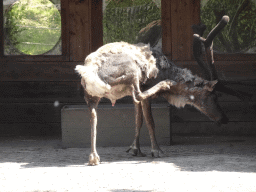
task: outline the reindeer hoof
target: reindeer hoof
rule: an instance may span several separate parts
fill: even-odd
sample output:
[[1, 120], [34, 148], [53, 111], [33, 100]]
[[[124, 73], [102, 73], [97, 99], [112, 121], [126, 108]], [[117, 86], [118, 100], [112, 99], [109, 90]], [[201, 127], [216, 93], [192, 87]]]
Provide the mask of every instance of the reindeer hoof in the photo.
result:
[[145, 154], [140, 151], [142, 150], [135, 148], [131, 147], [125, 152], [130, 153], [134, 156], [143, 157], [147, 156]]
[[173, 86], [177, 84], [175, 81], [171, 80], [166, 80], [166, 82], [169, 86]]
[[162, 83], [163, 90], [169, 90], [171, 86], [176, 85], [176, 82], [171, 80], [166, 80], [162, 82]]
[[97, 165], [100, 163], [100, 159], [99, 155], [95, 152], [93, 153], [91, 153], [89, 157], [89, 161], [88, 165], [92, 166]]
[[168, 81], [164, 81], [160, 83], [162, 84], [162, 90], [169, 90], [170, 89], [170, 85], [169, 85]]
[[163, 151], [160, 149], [152, 149], [151, 152], [152, 157], [158, 158], [161, 157], [160, 154], [163, 154]]

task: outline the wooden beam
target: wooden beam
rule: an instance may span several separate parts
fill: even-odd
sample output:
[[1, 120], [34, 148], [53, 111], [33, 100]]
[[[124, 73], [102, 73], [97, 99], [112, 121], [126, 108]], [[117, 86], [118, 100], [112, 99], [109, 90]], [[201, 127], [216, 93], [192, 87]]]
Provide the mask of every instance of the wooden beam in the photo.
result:
[[[79, 64], [83, 64], [83, 62], [61, 62], [63, 61], [55, 62], [13, 62], [10, 61], [1, 63], [0, 68], [0, 81], [79, 81], [80, 79], [79, 75], [76, 74], [74, 70], [75, 66]], [[216, 61], [215, 64], [220, 78], [232, 81], [239, 80], [255, 80], [256, 68], [256, 61]], [[198, 65], [195, 61], [175, 61], [176, 65], [182, 67], [190, 69], [194, 74], [201, 75], [201, 71]]]
[[90, 7], [89, 11], [90, 25], [90, 52], [92, 52], [96, 51], [99, 47], [103, 45], [103, 26], [102, 22], [103, 22], [102, 0], [90, 0], [89, 3], [89, 7]]
[[67, 57], [68, 59], [66, 60], [69, 60], [69, 49], [70, 45], [69, 38], [69, 27], [70, 23], [69, 18], [69, 1], [65, 0], [61, 0], [61, 14], [62, 32], [61, 36], [62, 40], [62, 55]]
[[165, 55], [169, 56], [170, 59], [172, 59], [172, 30], [171, 13], [171, 4], [172, 2], [168, 0], [162, 0], [161, 3], [162, 21], [161, 20], [162, 32], [162, 48]]
[[3, 23], [3, 1], [1, 1], [0, 4], [0, 11], [1, 9], [0, 14], [0, 60], [2, 56], [3, 58], [4, 52], [4, 48], [3, 50], [4, 46], [3, 48], [4, 44], [4, 38]]
[[89, 5], [89, 1], [92, 1], [90, 0], [69, 0], [69, 24], [70, 46], [70, 61], [84, 61], [85, 57], [89, 54], [90, 36], [90, 29], [89, 12], [90, 14]]
[[[215, 64], [216, 69], [218, 73], [219, 78], [224, 80], [231, 81], [244, 80], [242, 81], [251, 80], [255, 80], [256, 78], [255, 73], [256, 75], [256, 62], [254, 61], [235, 61], [237, 62], [231, 61], [216, 61]], [[195, 61], [176, 61], [175, 63], [176, 65], [181, 67], [190, 69], [193, 73], [202, 76], [202, 74], [201, 70], [198, 65]]]
[[8, 61], [10, 62], [5, 62], [1, 63], [0, 68], [0, 81], [69, 81], [78, 80], [81, 78], [75, 73], [74, 69], [77, 64], [81, 64], [84, 62], [61, 62], [63, 61], [57, 62], [14, 62]]
[[194, 24], [198, 24], [200, 20], [199, 21], [200, 11], [200, 1], [198, 0], [193, 1], [189, 0], [181, 0], [177, 1], [175, 0], [171, 0], [172, 6], [171, 5], [171, 10], [172, 18], [171, 16], [172, 30], [172, 59], [181, 61], [188, 60], [193, 60], [192, 54], [192, 50], [193, 34], [191, 26]]

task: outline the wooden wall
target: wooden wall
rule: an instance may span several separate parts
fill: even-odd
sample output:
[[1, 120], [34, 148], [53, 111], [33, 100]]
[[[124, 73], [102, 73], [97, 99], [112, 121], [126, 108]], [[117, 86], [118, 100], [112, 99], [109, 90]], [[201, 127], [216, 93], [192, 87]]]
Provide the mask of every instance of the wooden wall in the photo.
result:
[[[62, 26], [63, 56], [3, 56], [3, 35], [0, 35], [0, 104], [1, 108], [0, 113], [0, 136], [21, 136], [25, 135], [34, 136], [61, 136], [61, 109], [64, 105], [75, 104], [85, 104], [81, 93], [79, 77], [74, 71], [75, 66], [82, 63], [87, 54], [95, 50], [102, 45], [102, 27], [101, 0], [62, 0]], [[192, 44], [192, 34], [191, 25], [199, 22], [200, 1], [182, 0], [178, 1], [172, 0], [162, 0], [163, 51], [178, 65], [189, 68], [195, 73], [201, 74], [197, 64], [193, 61], [191, 46]], [[235, 134], [256, 134], [255, 97], [253, 97], [253, 101], [246, 105], [235, 98], [230, 96], [224, 96], [220, 98], [221, 104], [231, 120], [231, 123], [222, 128], [217, 128], [205, 117], [194, 109], [187, 107], [186, 109], [178, 110], [174, 109], [173, 122], [174, 132], [181, 134], [184, 133], [200, 133], [206, 130], [209, 133], [214, 134], [213, 130], [217, 130], [217, 134], [225, 133], [225, 128], [237, 130]], [[256, 55], [237, 55], [229, 57], [221, 56], [216, 55], [216, 66], [222, 78], [232, 81], [241, 81], [247, 83], [244, 85], [235, 83], [233, 86], [249, 92], [255, 94], [256, 76], [255, 70], [256, 59]], [[2, 15], [0, 15], [0, 34], [3, 34], [3, 28]], [[126, 98], [118, 102], [127, 103], [131, 103], [130, 99]], [[153, 102], [163, 102], [161, 99]], [[105, 100], [102, 101], [110, 103]]]
[[[83, 96], [80, 93], [80, 84], [78, 75], [74, 71], [76, 64], [82, 64], [86, 56], [102, 44], [101, 25], [94, 21], [101, 19], [99, 10], [101, 6], [101, 1], [77, 0], [62, 0], [62, 33], [63, 55], [59, 56], [3, 56], [3, 37], [1, 34], [0, 45], [0, 81], [0, 104], [1, 108], [0, 115], [0, 136], [12, 136], [31, 135], [29, 136], [55, 135], [60, 136], [61, 132], [61, 109], [64, 105], [71, 104], [84, 104]], [[2, 24], [0, 21], [1, 28], [0, 35], [3, 31]], [[1, 14], [0, 18], [1, 22], [3, 17]], [[95, 39], [93, 42], [91, 39]]]

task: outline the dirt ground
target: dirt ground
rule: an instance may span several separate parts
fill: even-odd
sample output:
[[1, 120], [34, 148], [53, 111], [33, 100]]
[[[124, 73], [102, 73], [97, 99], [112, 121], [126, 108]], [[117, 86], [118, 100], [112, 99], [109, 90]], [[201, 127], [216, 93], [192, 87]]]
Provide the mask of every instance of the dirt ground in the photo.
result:
[[165, 153], [163, 158], [152, 158], [150, 155], [150, 146], [142, 147], [142, 151], [147, 154], [147, 157], [134, 157], [126, 153], [128, 147], [102, 147], [98, 148], [98, 152], [101, 157], [101, 164], [97, 166], [87, 166], [88, 156], [90, 152], [90, 148], [73, 148], [63, 149], [61, 145], [61, 140], [57, 139], [33, 138], [0, 139], [0, 192], [17, 191], [25, 192], [48, 191], [72, 191], [76, 192], [81, 191], [97, 191], [118, 192], [120, 191], [133, 192], [194, 191], [210, 192], [213, 191], [223, 191], [227, 192], [231, 191], [248, 192], [256, 191], [256, 137], [174, 137], [174, 145], [170, 146], [160, 146]]

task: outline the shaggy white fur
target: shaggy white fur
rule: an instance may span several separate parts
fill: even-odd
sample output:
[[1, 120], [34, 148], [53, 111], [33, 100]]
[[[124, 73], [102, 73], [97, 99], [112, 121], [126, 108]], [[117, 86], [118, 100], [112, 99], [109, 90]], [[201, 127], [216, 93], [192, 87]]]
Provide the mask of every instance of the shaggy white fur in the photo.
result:
[[187, 103], [188, 105], [187, 100], [186, 98], [182, 96], [172, 95], [168, 95], [167, 99], [170, 104], [178, 108], [184, 108]]
[[105, 94], [106, 92], [110, 91], [111, 87], [111, 86], [102, 81], [97, 74], [98, 68], [96, 65], [89, 65], [87, 66], [77, 65], [75, 69], [81, 76], [85, 80], [86, 84], [86, 89], [90, 95], [95, 96], [101, 96]]
[[[84, 80], [86, 84], [86, 90], [89, 94], [93, 96], [104, 97], [109, 97], [107, 96], [111, 91], [111, 86], [102, 80], [98, 75], [99, 68], [104, 65], [107, 60], [107, 55], [112, 54], [127, 54], [134, 62], [143, 73], [140, 72], [138, 76], [140, 82], [144, 81], [144, 80], [149, 78], [156, 77], [156, 71], [158, 71], [156, 64], [156, 60], [153, 56], [149, 45], [140, 43], [134, 45], [124, 42], [116, 42], [114, 43], [110, 43], [105, 45], [101, 47], [96, 51], [92, 53], [86, 57], [84, 65], [77, 65], [75, 69], [81, 76]], [[128, 94], [132, 94], [131, 92]]]

